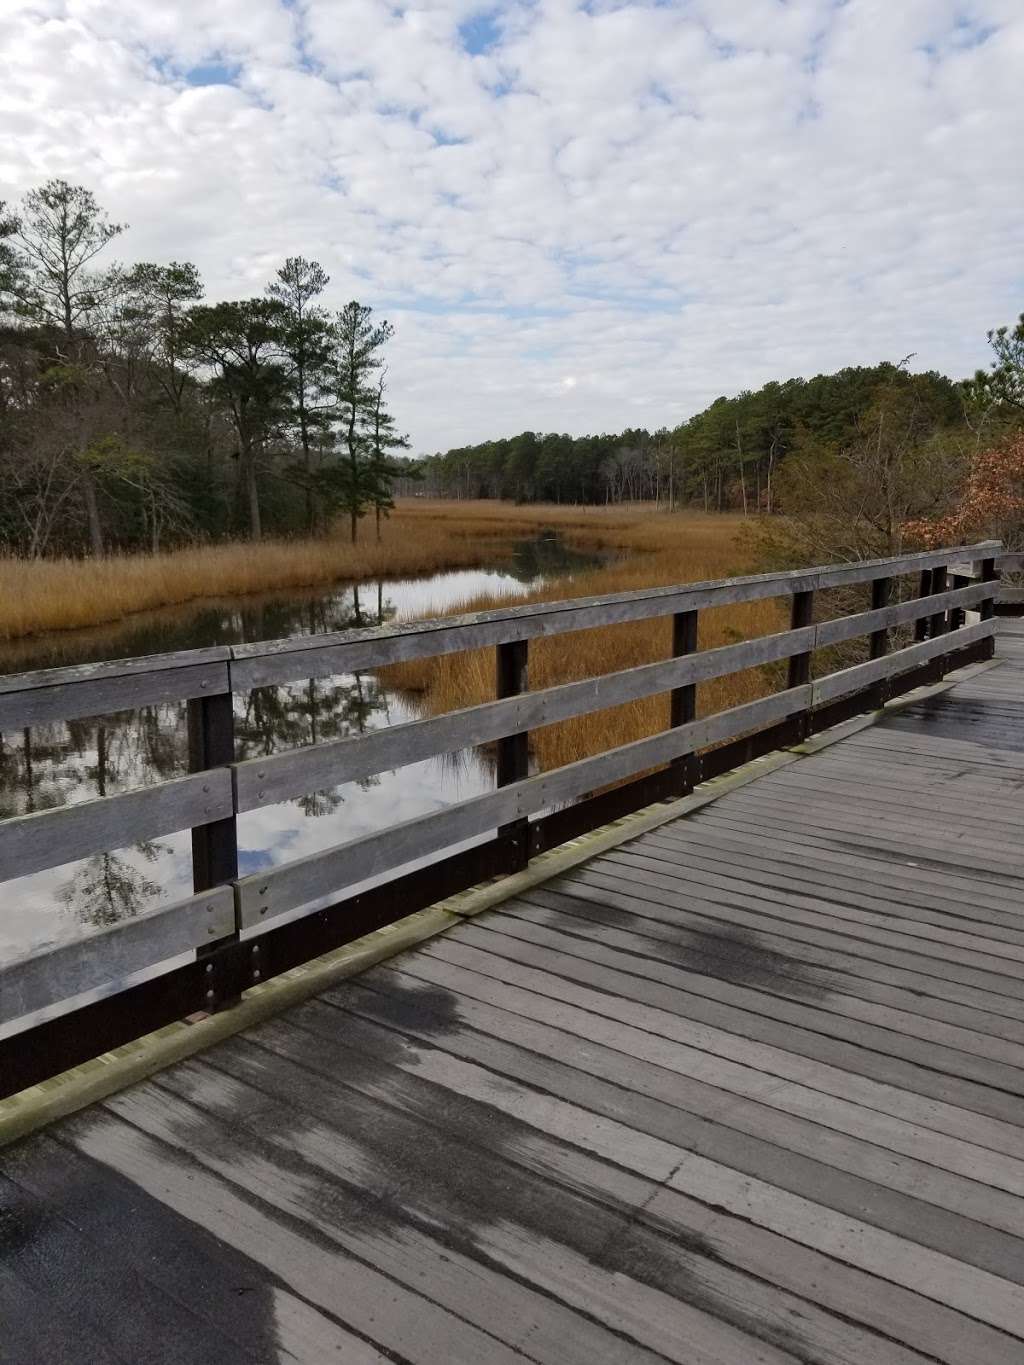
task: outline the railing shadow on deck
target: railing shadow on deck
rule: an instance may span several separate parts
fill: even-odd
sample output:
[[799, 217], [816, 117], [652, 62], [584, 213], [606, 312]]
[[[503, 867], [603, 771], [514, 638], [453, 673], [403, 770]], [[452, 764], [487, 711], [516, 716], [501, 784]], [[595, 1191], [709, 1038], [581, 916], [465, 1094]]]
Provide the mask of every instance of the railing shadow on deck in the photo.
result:
[[[177, 830], [192, 829], [194, 895], [97, 933], [0, 965], [0, 1024], [17, 1029], [0, 1042], [0, 1098], [196, 1011], [229, 1008], [244, 989], [482, 881], [522, 869], [531, 857], [631, 811], [684, 795], [696, 784], [760, 755], [795, 742], [993, 652], [999, 542], [869, 561], [527, 606], [327, 636], [194, 651], [0, 677], [0, 732], [169, 701], [188, 701], [190, 776], [80, 804], [0, 821], [0, 882]], [[257, 759], [235, 762], [232, 694], [271, 684], [349, 672], [482, 647], [496, 650], [496, 700], [439, 716]], [[301, 795], [488, 741], [497, 743], [497, 790], [249, 876], [238, 876], [237, 815]], [[672, 658], [534, 692], [527, 690], [529, 640], [664, 616], [673, 618]], [[527, 775], [530, 730], [666, 691], [672, 696], [670, 729], [551, 771]], [[701, 609], [777, 597], [791, 598], [791, 627], [784, 632], [698, 652], [697, 621]], [[785, 689], [772, 695], [698, 720], [695, 713], [696, 685], [756, 666], [789, 662]], [[872, 609], [814, 623], [814, 593], [868, 583]], [[813, 651], [869, 636], [869, 661], [812, 679]], [[407, 865], [483, 835], [485, 841], [402, 875]], [[914, 575], [915, 598], [893, 601], [895, 583]], [[912, 627], [914, 643], [891, 649], [890, 630]], [[381, 885], [345, 898], [345, 889], [393, 872]], [[188, 960], [139, 982], [138, 975], [184, 955]], [[39, 1011], [66, 1010], [39, 1023]]]

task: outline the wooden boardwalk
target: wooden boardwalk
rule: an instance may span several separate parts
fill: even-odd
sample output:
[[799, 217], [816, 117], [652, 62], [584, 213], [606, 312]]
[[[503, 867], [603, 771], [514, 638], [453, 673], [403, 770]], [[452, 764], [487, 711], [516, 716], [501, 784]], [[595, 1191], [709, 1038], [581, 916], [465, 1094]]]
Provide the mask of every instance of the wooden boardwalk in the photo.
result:
[[0, 1360], [15, 1362], [423, 1362], [655, 1363], [900, 1365], [937, 1360], [959, 1365], [1024, 1362], [1024, 630], [1006, 627], [996, 666], [728, 794], [271, 1021], [0, 1153]]

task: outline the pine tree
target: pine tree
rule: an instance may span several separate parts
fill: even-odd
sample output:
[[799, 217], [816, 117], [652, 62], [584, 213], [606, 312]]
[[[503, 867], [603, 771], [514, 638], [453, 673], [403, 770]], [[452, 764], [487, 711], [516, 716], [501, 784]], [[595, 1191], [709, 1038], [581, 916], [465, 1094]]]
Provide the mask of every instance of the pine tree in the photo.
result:
[[329, 277], [319, 263], [297, 256], [288, 258], [266, 290], [284, 309], [281, 346], [288, 368], [293, 423], [297, 433], [302, 459], [301, 468], [291, 471], [304, 488], [307, 531], [314, 533], [320, 520], [317, 472], [313, 463], [313, 444], [322, 446], [330, 427], [329, 389], [335, 339], [328, 314], [314, 302], [329, 284]]
[[391, 458], [391, 451], [409, 448], [408, 437], [398, 434], [394, 417], [384, 407], [386, 367], [379, 376], [374, 393], [370, 438], [371, 444], [369, 459], [369, 497], [375, 511], [377, 542], [381, 541], [381, 521], [394, 507], [392, 484], [395, 476], [408, 473], [407, 468]]
[[373, 467], [373, 433], [378, 379], [377, 374], [382, 365], [381, 350], [394, 333], [389, 322], [374, 323], [370, 307], [351, 300], [337, 317], [338, 350], [337, 413], [341, 432], [342, 462], [334, 474], [338, 503], [349, 517], [351, 542], [357, 541], [359, 521], [375, 501], [375, 485]]

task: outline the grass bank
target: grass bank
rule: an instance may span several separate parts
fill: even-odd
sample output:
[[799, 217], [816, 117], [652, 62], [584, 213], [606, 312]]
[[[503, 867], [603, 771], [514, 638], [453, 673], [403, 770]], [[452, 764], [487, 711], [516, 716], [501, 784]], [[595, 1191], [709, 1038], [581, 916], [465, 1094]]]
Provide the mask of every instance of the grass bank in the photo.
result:
[[[743, 518], [694, 514], [660, 515], [649, 512], [636, 517], [630, 528], [631, 545], [641, 552], [574, 578], [549, 582], [541, 589], [512, 600], [525, 603], [602, 594], [729, 576], [751, 571], [751, 566], [737, 539]], [[530, 687], [536, 689], [628, 668], [669, 656], [671, 648], [671, 620], [663, 619], [531, 641], [529, 667]], [[669, 724], [669, 698], [664, 694], [537, 730], [530, 739], [538, 768], [548, 770], [663, 729]], [[426, 711], [436, 714], [488, 700], [495, 695], [495, 661], [492, 649], [392, 665], [381, 674], [387, 684], [418, 695]], [[778, 603], [769, 600], [714, 609], [701, 613], [699, 644], [702, 650], [786, 628], [787, 620]], [[698, 687], [698, 715], [708, 714], [764, 696], [771, 686], [764, 670], [754, 669]], [[449, 612], [476, 611], [510, 605], [510, 600], [481, 597], [449, 608]]]
[[102, 560], [62, 559], [39, 561], [0, 558], [0, 641], [118, 621], [134, 613], [206, 599], [385, 578], [411, 577], [453, 569], [491, 565], [502, 546], [551, 527], [580, 548], [647, 552], [652, 543], [649, 511], [607, 512], [602, 509], [506, 506], [501, 504], [416, 501], [403, 502], [384, 525], [381, 543], [375, 542], [372, 524], [362, 527], [362, 539], [354, 546], [340, 535], [322, 539], [270, 540], [254, 545], [243, 542], [178, 550], [156, 555], [112, 556]]

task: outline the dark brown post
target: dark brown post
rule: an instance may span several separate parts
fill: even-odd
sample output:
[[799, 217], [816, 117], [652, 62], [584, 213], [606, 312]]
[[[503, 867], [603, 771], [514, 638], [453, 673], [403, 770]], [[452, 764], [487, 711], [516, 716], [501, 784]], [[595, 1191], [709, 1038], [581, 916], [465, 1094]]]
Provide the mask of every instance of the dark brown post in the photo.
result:
[[[966, 613], [964, 607], [952, 607], [949, 613], [949, 629], [953, 631], [961, 629], [965, 625]], [[959, 590], [969, 586], [971, 580], [961, 575], [952, 575], [950, 582], [951, 589]]]
[[[999, 575], [994, 558], [989, 558], [982, 561], [981, 572], [981, 581], [998, 585]], [[982, 600], [979, 613], [981, 621], [986, 621], [992, 619], [995, 613], [995, 594], [998, 586], [993, 586], [993, 595]], [[986, 642], [988, 658], [994, 657], [995, 649], [995, 640], [993, 636]]]
[[[795, 630], [805, 628], [813, 623], [814, 590], [794, 593], [791, 614], [791, 629]], [[792, 689], [810, 682], [812, 655], [810, 651], [794, 655], [789, 659], [787, 687]]]
[[[188, 718], [189, 768], [193, 773], [234, 763], [234, 726], [232, 697], [229, 692], [188, 701]], [[236, 819], [232, 816], [192, 829], [193, 875], [194, 890], [198, 892], [235, 880], [238, 874]]]
[[[190, 771], [195, 772], [224, 766], [234, 762], [234, 726], [232, 694], [227, 692], [188, 701], [188, 738]], [[238, 875], [237, 820], [232, 816], [192, 829], [193, 890], [199, 892], [233, 881]], [[203, 990], [205, 1006], [210, 1011], [236, 1003], [238, 999], [237, 986], [227, 992], [220, 983], [213, 956], [228, 943], [238, 941], [237, 929], [234, 934], [196, 951], [200, 959], [209, 958]]]
[[[498, 699], [520, 695], [528, 690], [528, 641], [514, 640], [496, 646], [496, 694]], [[497, 746], [497, 785], [501, 787], [523, 780], [529, 775], [529, 733], [525, 729], [499, 739]], [[499, 828], [499, 836], [508, 842], [510, 853], [511, 871], [526, 868], [529, 860], [529, 821], [524, 818]]]
[[[928, 629], [929, 619], [926, 615], [916, 619], [914, 626], [914, 641], [923, 641], [928, 638]], [[931, 569], [923, 569], [920, 576], [919, 598], [924, 598], [931, 595], [932, 573]]]
[[[813, 624], [814, 598], [814, 590], [809, 590], [793, 594], [791, 614], [791, 630], [801, 629]], [[791, 689], [810, 683], [811, 675], [812, 653], [807, 651], [790, 657], [788, 667], [787, 688]], [[806, 739], [810, 731], [810, 708], [793, 717], [792, 724], [795, 743]]]
[[[938, 566], [932, 570], [931, 593], [935, 596], [946, 591], [947, 583], [947, 570], [945, 566]], [[930, 635], [932, 639], [946, 633], [948, 627], [945, 609], [937, 612], [930, 617]]]
[[[876, 579], [872, 583], [871, 600], [871, 610], [879, 610], [888, 606], [891, 598], [892, 584], [892, 578], [885, 577]], [[871, 633], [870, 638], [870, 659], [876, 659], [885, 656], [888, 651], [888, 630], [885, 626]]]
[[[673, 614], [672, 657], [681, 657], [696, 652], [698, 639], [698, 612], [694, 610]], [[696, 719], [696, 684], [688, 684], [674, 689], [670, 695], [670, 726], [674, 728], [688, 723]], [[696, 754], [686, 754], [672, 760], [671, 767], [678, 784], [676, 788], [678, 794], [683, 795], [691, 791], [698, 781], [698, 759]]]
[[[981, 569], [981, 581], [996, 583], [999, 579], [994, 558], [982, 560]], [[982, 600], [979, 613], [981, 620], [988, 620], [994, 616], [995, 596], [996, 589], [993, 589], [993, 595]]]

